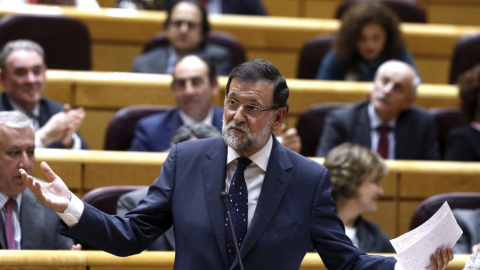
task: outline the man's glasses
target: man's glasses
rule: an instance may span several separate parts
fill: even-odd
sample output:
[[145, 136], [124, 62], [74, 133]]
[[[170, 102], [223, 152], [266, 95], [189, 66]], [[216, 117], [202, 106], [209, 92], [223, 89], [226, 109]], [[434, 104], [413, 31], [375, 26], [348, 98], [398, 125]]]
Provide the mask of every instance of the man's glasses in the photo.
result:
[[248, 115], [255, 118], [259, 116], [261, 112], [278, 109], [278, 107], [276, 106], [269, 108], [265, 109], [261, 109], [261, 108], [255, 105], [251, 104], [247, 104], [243, 105], [237, 101], [232, 99], [225, 99], [224, 102], [224, 107], [231, 111], [236, 111], [240, 109], [240, 107], [243, 107], [243, 111]]

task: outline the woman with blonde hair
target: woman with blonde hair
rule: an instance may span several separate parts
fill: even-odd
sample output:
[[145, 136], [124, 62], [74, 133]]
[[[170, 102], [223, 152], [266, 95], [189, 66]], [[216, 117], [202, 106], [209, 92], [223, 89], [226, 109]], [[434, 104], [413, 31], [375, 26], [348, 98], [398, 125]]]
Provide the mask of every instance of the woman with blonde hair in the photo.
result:
[[395, 253], [393, 247], [390, 243], [388, 237], [383, 233], [378, 225], [370, 221], [363, 219], [361, 215], [367, 213], [371, 213], [377, 211], [377, 202], [379, 198], [383, 193], [383, 189], [380, 185], [380, 180], [387, 174], [387, 167], [383, 159], [366, 148], [359, 145], [346, 142], [332, 149], [327, 155], [325, 159], [324, 166], [328, 168], [331, 174], [332, 190], [332, 196], [336, 201], [338, 209], [338, 214], [345, 226], [345, 231], [356, 247], [365, 252], [388, 253]]

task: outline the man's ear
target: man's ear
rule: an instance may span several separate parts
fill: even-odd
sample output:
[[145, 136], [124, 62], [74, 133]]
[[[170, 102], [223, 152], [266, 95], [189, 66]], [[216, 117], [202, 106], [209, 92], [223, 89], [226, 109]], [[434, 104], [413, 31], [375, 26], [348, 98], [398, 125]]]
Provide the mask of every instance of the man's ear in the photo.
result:
[[276, 112], [274, 121], [272, 125], [272, 131], [274, 131], [281, 127], [282, 124], [284, 120], [287, 113], [287, 108], [285, 107], [284, 107], [277, 109], [277, 112]]

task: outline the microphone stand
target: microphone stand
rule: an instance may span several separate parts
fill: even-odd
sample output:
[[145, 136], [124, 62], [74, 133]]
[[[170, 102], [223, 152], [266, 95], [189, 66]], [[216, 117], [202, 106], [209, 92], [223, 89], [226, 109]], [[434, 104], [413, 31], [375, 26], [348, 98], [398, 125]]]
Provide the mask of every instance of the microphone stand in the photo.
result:
[[229, 196], [227, 192], [223, 191], [222, 191], [220, 195], [220, 199], [221, 199], [224, 210], [227, 214], [229, 223], [230, 230], [232, 234], [234, 242], [235, 247], [235, 251], [239, 264], [240, 270], [244, 270], [243, 263], [241, 258], [239, 249], [237, 241], [233, 224], [230, 212], [228, 208], [228, 198]]

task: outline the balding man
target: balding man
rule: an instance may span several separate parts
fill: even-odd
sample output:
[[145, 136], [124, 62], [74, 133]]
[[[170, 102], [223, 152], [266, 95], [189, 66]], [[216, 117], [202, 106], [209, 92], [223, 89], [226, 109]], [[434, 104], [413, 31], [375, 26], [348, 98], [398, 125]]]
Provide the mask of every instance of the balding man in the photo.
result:
[[317, 149], [316, 156], [323, 157], [334, 147], [344, 142], [356, 143], [371, 149], [375, 153], [379, 153], [383, 158], [393, 159], [434, 160], [439, 158], [437, 139], [434, 118], [425, 110], [411, 105], [415, 100], [420, 79], [412, 67], [402, 61], [390, 60], [381, 65], [377, 71], [370, 96], [370, 100], [357, 103], [347, 107], [332, 111], [326, 118], [323, 135], [320, 139], [320, 143]]

